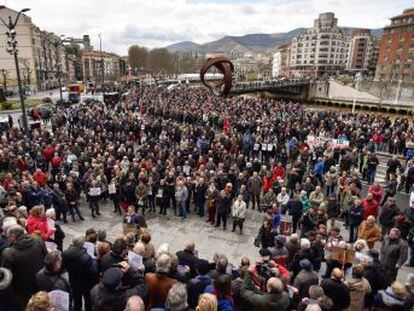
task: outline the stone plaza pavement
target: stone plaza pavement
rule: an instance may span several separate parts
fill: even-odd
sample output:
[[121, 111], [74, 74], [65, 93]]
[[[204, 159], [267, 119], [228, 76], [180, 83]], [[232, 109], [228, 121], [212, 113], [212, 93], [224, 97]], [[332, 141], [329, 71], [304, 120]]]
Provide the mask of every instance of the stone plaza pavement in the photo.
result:
[[[238, 264], [242, 256], [246, 256], [252, 259], [258, 257], [257, 249], [253, 244], [254, 239], [259, 229], [262, 217], [258, 212], [249, 210], [245, 221], [242, 235], [239, 234], [238, 227], [235, 233], [231, 232], [232, 228], [232, 221], [229, 219], [226, 232], [221, 228], [216, 228], [211, 224], [206, 222], [205, 217], [202, 219], [192, 211], [185, 220], [171, 215], [164, 216], [160, 216], [158, 212], [154, 214], [146, 213], [148, 227], [146, 230], [151, 233], [152, 241], [157, 249], [162, 243], [169, 243], [172, 253], [182, 249], [187, 240], [193, 240], [201, 258], [211, 260], [216, 252], [225, 254], [233, 264]], [[107, 229], [108, 240], [112, 241], [117, 235], [122, 234], [122, 217], [117, 214], [113, 213], [113, 208], [111, 200], [106, 203], [101, 204], [101, 215], [94, 218], [91, 217], [89, 209], [85, 203], [81, 204], [81, 212], [86, 220], [73, 223], [68, 216], [68, 224], [61, 225], [66, 235], [64, 242], [65, 248], [70, 244], [72, 237], [78, 234], [84, 234], [88, 228], [101, 229]], [[173, 210], [169, 209], [167, 213], [173, 214]]]
[[[221, 253], [226, 255], [231, 263], [238, 266], [242, 257], [246, 255], [253, 263], [259, 256], [258, 249], [252, 244], [255, 238], [261, 225], [264, 216], [257, 211], [248, 209], [242, 235], [239, 234], [238, 227], [235, 232], [231, 232], [232, 228], [232, 220], [228, 219], [227, 230], [225, 231], [221, 228], [216, 228], [205, 220], [206, 218], [201, 218], [193, 212], [193, 206], [190, 214], [186, 220], [173, 216], [173, 209], [167, 209], [168, 216], [160, 216], [158, 212], [154, 214], [146, 213], [148, 227], [146, 230], [151, 233], [153, 243], [156, 249], [163, 243], [168, 243], [170, 247], [170, 251], [174, 253], [179, 250], [183, 249], [185, 242], [189, 240], [193, 240], [199, 253], [199, 257], [211, 261], [215, 253]], [[68, 216], [68, 224], [63, 224], [62, 227], [66, 235], [64, 242], [64, 249], [68, 247], [72, 239], [76, 235], [84, 235], [85, 231], [90, 228], [99, 229], [106, 229], [108, 240], [113, 241], [117, 235], [122, 235], [122, 217], [117, 214], [113, 213], [113, 206], [111, 201], [104, 202], [100, 202], [100, 210], [102, 215], [92, 219], [87, 203], [82, 199], [80, 210], [85, 220], [73, 223]], [[397, 279], [399, 282], [405, 283], [408, 273], [414, 273], [414, 268], [403, 266], [400, 270]], [[348, 229], [346, 231], [339, 220], [336, 224], [340, 227], [342, 236], [347, 240], [349, 236]], [[320, 275], [324, 273], [325, 266], [323, 263]], [[380, 248], [380, 243], [377, 243], [376, 247]]]

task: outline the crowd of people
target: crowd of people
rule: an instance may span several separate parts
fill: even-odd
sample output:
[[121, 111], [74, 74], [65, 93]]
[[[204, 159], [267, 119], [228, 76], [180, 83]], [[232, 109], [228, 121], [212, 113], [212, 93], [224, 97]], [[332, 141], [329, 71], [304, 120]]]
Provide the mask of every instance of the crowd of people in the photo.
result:
[[[414, 266], [414, 196], [399, 206], [396, 199], [400, 190], [410, 193], [414, 179], [414, 162], [407, 157], [407, 150], [414, 138], [413, 128], [407, 119], [371, 114], [356, 114], [306, 109], [300, 104], [266, 99], [237, 97], [226, 99], [214, 95], [207, 90], [183, 87], [170, 91], [156, 87], [128, 88], [129, 93], [120, 101], [54, 108], [50, 124], [27, 135], [15, 126], [2, 133], [0, 144], [0, 217], [1, 221], [0, 252], [0, 305], [7, 310], [59, 310], [58, 303], [69, 305], [71, 310], [197, 310], [201, 311], [260, 310], [410, 310], [414, 304], [414, 275], [408, 275], [406, 283], [397, 282], [398, 271], [405, 265]], [[153, 246], [145, 217], [178, 216], [185, 222], [189, 213], [226, 231], [229, 219], [233, 230], [241, 234], [250, 209], [262, 214], [262, 222], [257, 224], [258, 234], [252, 238], [258, 249], [258, 258], [241, 258], [240, 264], [232, 263], [218, 249], [215, 258], [199, 258], [194, 242], [183, 240], [183, 250], [174, 254], [168, 245]], [[90, 229], [83, 235], [74, 237], [66, 248], [64, 223], [83, 221], [86, 212], [93, 218], [100, 218], [102, 201], [112, 201], [113, 211], [126, 226], [137, 230], [121, 232], [114, 240], [107, 239], [105, 230]], [[392, 153], [387, 164], [385, 186], [376, 177], [379, 160], [376, 152]]]

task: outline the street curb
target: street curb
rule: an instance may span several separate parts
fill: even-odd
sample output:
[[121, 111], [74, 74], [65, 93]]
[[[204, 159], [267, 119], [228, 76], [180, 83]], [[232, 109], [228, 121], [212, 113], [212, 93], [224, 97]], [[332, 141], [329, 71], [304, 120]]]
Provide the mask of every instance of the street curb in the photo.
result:
[[2, 110], [1, 109], [0, 114], [11, 114], [16, 113], [21, 111], [21, 109], [17, 109], [13, 110]]

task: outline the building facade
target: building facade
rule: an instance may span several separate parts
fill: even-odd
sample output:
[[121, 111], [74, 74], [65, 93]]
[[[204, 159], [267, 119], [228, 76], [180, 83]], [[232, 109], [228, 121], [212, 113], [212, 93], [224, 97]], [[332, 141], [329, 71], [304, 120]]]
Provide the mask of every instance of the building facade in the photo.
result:
[[355, 73], [359, 72], [368, 75], [375, 74], [377, 64], [379, 49], [379, 39], [378, 39], [371, 35], [371, 31], [368, 29], [358, 29], [353, 31], [351, 36], [349, 39], [347, 48], [346, 69], [348, 71]]
[[[113, 53], [102, 52], [98, 51], [89, 51], [82, 54], [82, 65], [83, 69], [84, 79], [89, 80], [93, 80], [98, 82], [115, 80], [119, 79], [126, 74], [127, 70], [126, 64], [124, 59], [117, 55]], [[101, 75], [104, 74], [104, 77]]]
[[376, 71], [376, 79], [383, 81], [401, 81], [405, 83], [414, 83], [414, 8], [403, 10], [402, 14], [391, 18], [391, 24], [385, 27], [384, 30], [380, 45], [378, 63]]
[[[21, 14], [18, 22], [15, 27], [18, 52], [19, 67], [21, 76], [22, 83], [27, 91], [35, 91], [44, 90], [57, 86], [57, 78], [60, 74], [63, 83], [67, 77], [67, 67], [65, 64], [65, 55], [64, 48], [57, 48], [53, 43], [61, 37], [52, 33], [39, 29], [26, 14]], [[0, 69], [3, 76], [2, 83], [2, 88], [4, 89], [17, 91], [18, 87], [14, 56], [6, 52], [7, 28], [0, 22]], [[0, 6], [0, 17], [4, 20], [8, 20], [10, 15], [13, 21], [16, 19], [18, 12], [5, 6]]]
[[274, 78], [281, 77], [285, 77], [290, 75], [290, 66], [291, 52], [291, 48], [290, 44], [286, 44], [279, 46], [277, 52], [273, 53], [272, 70], [272, 77]]
[[328, 75], [334, 75], [345, 69], [346, 61], [346, 54], [347, 40], [346, 36], [337, 24], [337, 18], [335, 18], [334, 13], [328, 12], [319, 14], [319, 18], [314, 21], [314, 26], [308, 29], [293, 39], [292, 42], [290, 62], [291, 72], [293, 76], [306, 76], [315, 77]]

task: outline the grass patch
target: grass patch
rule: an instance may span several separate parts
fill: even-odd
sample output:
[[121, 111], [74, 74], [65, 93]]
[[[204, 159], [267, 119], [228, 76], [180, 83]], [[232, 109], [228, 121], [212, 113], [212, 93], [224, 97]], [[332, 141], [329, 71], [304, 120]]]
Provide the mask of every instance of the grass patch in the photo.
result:
[[[38, 106], [36, 105], [42, 104], [42, 100], [40, 99], [25, 99], [24, 101], [25, 103], [25, 107], [28, 108]], [[16, 110], [21, 108], [19, 100], [9, 100], [6, 102], [11, 103], [11, 107], [7, 109], [4, 109], [2, 105], [0, 105], [0, 111], [3, 110]]]

